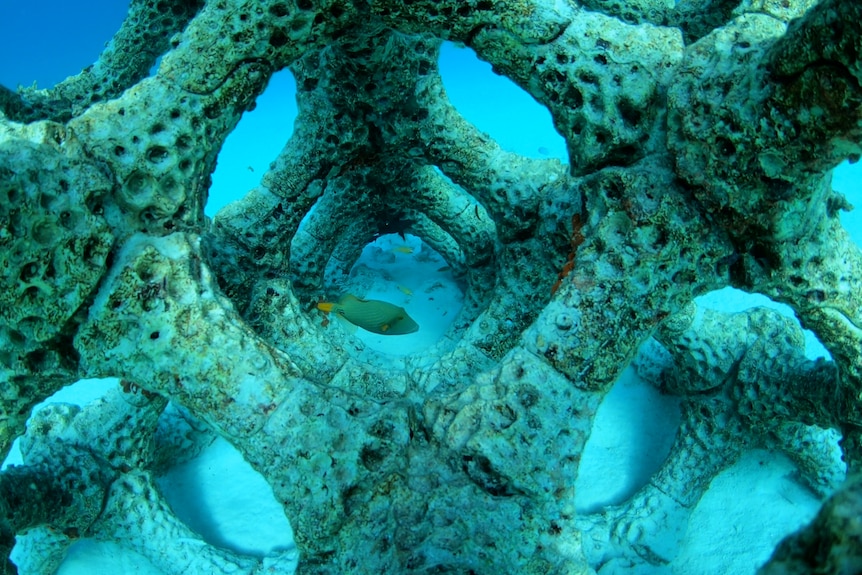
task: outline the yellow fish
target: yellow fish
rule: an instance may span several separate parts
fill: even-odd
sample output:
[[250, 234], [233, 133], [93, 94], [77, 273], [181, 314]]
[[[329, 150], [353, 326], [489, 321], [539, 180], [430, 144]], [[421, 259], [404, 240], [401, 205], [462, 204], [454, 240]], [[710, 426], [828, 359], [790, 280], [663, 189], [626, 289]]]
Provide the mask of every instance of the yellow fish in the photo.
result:
[[402, 246], [397, 246], [392, 248], [394, 252], [396, 252], [406, 254], [411, 254], [414, 252], [414, 248], [404, 245], [400, 245]]
[[419, 328], [418, 324], [411, 318], [403, 308], [390, 303], [378, 300], [367, 300], [359, 298], [351, 294], [345, 294], [336, 302], [321, 302], [317, 304], [317, 308], [325, 312], [332, 312], [352, 324], [373, 333], [384, 335], [402, 335], [416, 332]]
[[412, 296], [413, 295], [413, 291], [406, 287], [401, 285], [396, 285], [397, 289], [403, 293], [408, 296]]

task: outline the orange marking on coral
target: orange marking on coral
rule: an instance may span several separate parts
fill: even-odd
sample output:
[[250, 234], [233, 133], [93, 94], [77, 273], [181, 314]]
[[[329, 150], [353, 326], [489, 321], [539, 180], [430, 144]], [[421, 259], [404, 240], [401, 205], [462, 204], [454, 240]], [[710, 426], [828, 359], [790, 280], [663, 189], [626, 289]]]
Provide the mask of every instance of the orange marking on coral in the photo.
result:
[[570, 240], [571, 250], [555, 284], [551, 287], [551, 296], [553, 296], [559, 288], [563, 280], [574, 270], [574, 259], [578, 248], [584, 241], [584, 237], [581, 231], [582, 225], [580, 214], [577, 213], [573, 215], [571, 220], [573, 232]]

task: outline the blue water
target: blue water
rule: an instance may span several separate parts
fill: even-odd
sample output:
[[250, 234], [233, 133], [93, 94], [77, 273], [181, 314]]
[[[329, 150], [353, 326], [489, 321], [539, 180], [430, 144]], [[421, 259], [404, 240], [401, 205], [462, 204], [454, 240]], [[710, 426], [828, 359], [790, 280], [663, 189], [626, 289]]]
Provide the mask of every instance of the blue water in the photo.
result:
[[96, 61], [105, 44], [120, 26], [128, 10], [129, 1], [125, 0], [72, 0], [65, 2], [54, 0], [1, 0], [0, 6], [0, 84], [13, 89], [19, 85], [31, 86], [35, 81], [40, 88], [48, 88]]

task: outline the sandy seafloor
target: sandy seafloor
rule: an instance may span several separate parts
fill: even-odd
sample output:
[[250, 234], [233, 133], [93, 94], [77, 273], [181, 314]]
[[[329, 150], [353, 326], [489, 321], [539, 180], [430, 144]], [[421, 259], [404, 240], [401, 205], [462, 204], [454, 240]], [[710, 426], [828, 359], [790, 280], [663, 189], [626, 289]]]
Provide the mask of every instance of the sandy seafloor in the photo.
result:
[[[648, 572], [688, 575], [752, 574], [782, 538], [808, 522], [818, 510], [821, 500], [795, 480], [795, 465], [782, 454], [752, 449], [739, 462], [716, 477], [695, 510], [679, 543], [679, 554], [671, 564]], [[177, 466], [159, 480], [160, 487], [177, 515], [209, 542], [256, 555], [292, 546], [291, 529], [267, 484], [226, 441], [218, 440], [196, 459]], [[601, 406], [575, 482], [575, 498], [578, 509], [590, 512], [623, 500], [637, 490], [660, 465], [673, 440], [679, 416], [677, 402], [639, 379], [632, 368], [626, 370]], [[35, 0], [27, 5], [4, 2], [0, 7], [0, 83], [12, 87], [37, 80], [43, 88], [89, 64], [119, 24], [125, 11], [120, 1], [99, 0], [89, 3], [89, 12], [83, 14], [79, 7]], [[353, 287], [363, 295], [402, 304], [422, 327], [415, 335], [391, 337], [355, 332], [372, 348], [398, 354], [414, 353], [436, 341], [460, 306], [461, 293], [451, 273], [438, 271], [446, 263], [414, 237], [385, 236], [367, 248], [357, 266]], [[450, 98], [465, 116], [494, 137], [505, 149], [535, 157], [557, 157], [566, 162], [564, 141], [553, 130], [549, 114], [507, 79], [496, 76], [469, 51], [446, 45], [441, 56], [441, 70]], [[293, 79], [287, 70], [276, 75], [254, 111], [246, 115], [221, 152], [206, 213], [211, 216], [220, 208], [256, 185], [291, 133], [295, 109]], [[82, 540], [72, 546], [59, 572], [64, 575], [157, 574], [146, 559], [114, 543]], [[758, 305], [773, 306], [792, 316], [789, 309], [761, 297], [727, 289], [698, 298], [699, 305], [731, 312]], [[86, 380], [66, 388], [49, 400], [86, 404], [117, 382], [110, 380]], [[853, 203], [862, 204], [862, 169], [859, 164], [836, 169], [832, 184]], [[852, 212], [841, 217], [857, 244], [862, 245], [862, 215]], [[807, 352], [811, 358], [827, 354], [810, 333]], [[16, 447], [5, 464], [21, 460]], [[406, 253], [397, 246], [412, 246], [413, 253]], [[334, 321], [329, 329], [341, 329]]]

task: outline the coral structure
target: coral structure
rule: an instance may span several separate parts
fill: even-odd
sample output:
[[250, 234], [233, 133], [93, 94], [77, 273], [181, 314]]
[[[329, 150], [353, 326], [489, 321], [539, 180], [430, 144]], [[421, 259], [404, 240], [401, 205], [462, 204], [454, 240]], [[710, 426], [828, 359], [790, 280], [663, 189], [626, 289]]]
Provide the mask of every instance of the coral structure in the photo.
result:
[[[849, 471], [862, 464], [862, 259], [837, 219], [848, 203], [830, 186], [830, 169], [862, 153], [862, 5], [856, 0], [589, 0], [415, 0], [133, 0], [128, 19], [95, 65], [51, 90], [0, 91], [0, 447], [5, 455], [36, 403], [80, 377], [117, 377], [133, 383], [81, 411], [56, 407], [31, 421], [25, 440], [25, 464], [0, 473], [0, 549], [7, 559], [16, 534], [39, 527], [37, 571], [49, 572], [76, 537], [106, 538], [137, 549], [167, 573], [270, 572], [292, 560], [288, 553], [253, 559], [208, 546], [174, 517], [154, 486], [153, 475], [163, 462], [158, 417], [169, 399], [232, 443], [268, 481], [296, 532], [301, 573], [573, 573], [664, 564], [676, 553], [653, 536], [658, 525], [681, 529], [712, 478], [752, 445], [787, 451], [812, 487], [826, 494], [840, 482], [809, 437], [810, 426], [837, 429]], [[465, 305], [443, 339], [425, 352], [397, 358], [365, 349], [349, 335], [322, 330], [314, 304], [324, 292], [327, 270], [347, 271], [364, 245], [389, 225], [418, 235], [466, 277]], [[576, 517], [571, 489], [598, 404], [644, 344], [666, 350], [664, 365], [638, 365], [682, 403], [682, 422], [671, 454], [651, 482], [623, 505]], [[436, 66], [441, 39], [463, 42], [547, 107], [568, 145], [570, 165], [509, 154], [463, 119], [448, 101]], [[288, 67], [297, 79], [299, 112], [294, 132], [258, 187], [208, 221], [202, 212], [219, 147], [277, 70]], [[796, 572], [811, 545], [835, 572], [858, 565], [859, 474], [853, 476], [808, 529], [781, 545], [767, 573]], [[762, 310], [725, 318], [694, 309], [693, 297], [728, 284], [787, 303], [830, 351], [832, 361], [805, 360], [798, 325]]]

